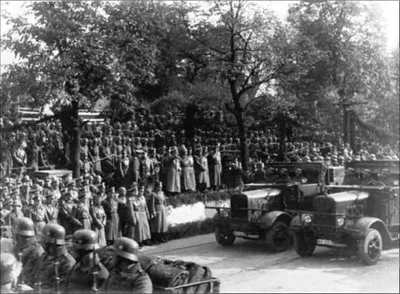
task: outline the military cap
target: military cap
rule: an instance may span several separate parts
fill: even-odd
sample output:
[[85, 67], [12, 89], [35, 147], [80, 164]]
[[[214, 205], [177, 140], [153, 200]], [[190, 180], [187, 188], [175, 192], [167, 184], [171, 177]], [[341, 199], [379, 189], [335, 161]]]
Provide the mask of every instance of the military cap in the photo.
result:
[[109, 187], [106, 191], [106, 193], [111, 193], [109, 192], [115, 193], [115, 187]]
[[40, 194], [34, 194], [32, 197], [33, 200], [40, 200], [41, 198]]
[[17, 206], [22, 207], [22, 203], [20, 199], [18, 198], [13, 201], [13, 205], [14, 207]]

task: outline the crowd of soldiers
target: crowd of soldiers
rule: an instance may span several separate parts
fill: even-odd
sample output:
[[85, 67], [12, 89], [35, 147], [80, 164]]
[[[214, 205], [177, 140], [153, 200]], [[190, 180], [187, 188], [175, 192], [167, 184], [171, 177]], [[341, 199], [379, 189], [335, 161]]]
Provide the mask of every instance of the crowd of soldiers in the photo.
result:
[[[41, 123], [33, 127], [26, 127], [14, 132], [1, 132], [1, 150], [0, 173], [2, 184], [0, 201], [2, 236], [16, 240], [13, 257], [2, 254], [2, 273], [4, 257], [5, 273], [10, 269], [18, 273], [18, 261], [13, 259], [21, 253], [22, 281], [33, 288], [35, 281], [40, 281], [46, 289], [45, 280], [55, 276], [59, 278], [60, 285], [67, 288], [74, 284], [74, 289], [87, 289], [88, 285], [115, 290], [137, 282], [133, 274], [146, 277], [137, 262], [136, 252], [140, 247], [168, 241], [166, 235], [168, 228], [166, 205], [167, 198], [185, 192], [216, 190], [230, 186], [227, 175], [234, 174], [233, 187], [241, 184], [240, 142], [237, 133], [230, 129], [195, 130], [194, 144], [189, 144], [185, 134], [171, 117], [138, 114], [132, 122], [111, 124], [110, 122], [86, 124], [82, 132], [80, 155], [81, 178], [73, 178], [70, 173], [62, 177], [36, 177], [34, 171], [71, 167], [71, 140], [65, 140], [60, 122]], [[362, 143], [356, 153], [346, 144], [333, 144], [325, 142], [296, 141], [286, 143], [285, 162], [324, 162], [328, 165], [339, 166], [348, 161], [377, 160], [381, 159], [398, 160], [398, 145], [393, 147]], [[279, 147], [277, 135], [273, 129], [248, 131], [247, 138], [250, 156], [248, 180], [256, 182], [269, 182], [278, 178], [288, 180], [284, 173], [277, 175], [267, 164], [278, 159]], [[106, 272], [96, 258], [96, 248], [115, 244], [118, 269], [110, 273]], [[73, 257], [66, 252], [64, 240], [72, 237], [78, 255]], [[15, 283], [16, 273], [4, 277], [7, 285]], [[304, 181], [301, 170], [297, 170], [295, 180]], [[11, 121], [4, 119], [0, 128], [10, 127]], [[144, 293], [149, 289], [148, 281], [143, 277]], [[34, 272], [25, 272], [36, 268], [42, 269]], [[120, 284], [121, 277], [127, 281]], [[91, 276], [92, 270], [98, 274]], [[59, 265], [51, 267], [50, 263]]]
[[14, 231], [15, 237], [15, 244], [10, 244], [8, 249], [4, 248], [8, 244], [2, 241], [2, 251], [0, 255], [1, 283], [1, 293], [24, 293], [28, 292], [41, 293], [88, 293], [92, 292], [105, 293], [153, 293], [153, 287], [150, 277], [141, 267], [138, 256], [139, 246], [134, 240], [124, 237], [119, 237], [113, 242], [114, 256], [111, 262], [112, 268], [107, 268], [101, 261], [101, 257], [98, 252], [99, 246], [96, 233], [92, 230], [84, 229], [77, 230], [72, 236], [73, 254], [67, 250], [66, 241], [66, 232], [63, 226], [54, 223], [50, 223], [44, 226], [41, 232], [41, 241], [37, 238], [35, 226], [30, 218], [21, 217], [16, 220]]

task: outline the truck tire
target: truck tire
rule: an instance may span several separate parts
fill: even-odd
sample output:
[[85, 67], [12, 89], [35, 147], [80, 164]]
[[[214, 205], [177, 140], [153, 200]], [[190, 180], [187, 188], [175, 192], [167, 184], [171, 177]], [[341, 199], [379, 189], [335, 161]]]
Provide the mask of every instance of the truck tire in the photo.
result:
[[267, 231], [266, 238], [266, 244], [269, 249], [274, 252], [282, 252], [286, 250], [287, 250], [290, 245], [290, 233], [288, 225], [285, 222], [281, 221], [277, 221], [273, 224], [272, 228]]
[[369, 229], [367, 233], [363, 238], [359, 240], [358, 249], [358, 256], [360, 259], [360, 261], [366, 265], [375, 265], [379, 260], [381, 255], [382, 247], [382, 239], [381, 235], [378, 230], [373, 229]]
[[217, 243], [223, 246], [231, 246], [234, 242], [236, 238], [233, 233], [234, 232], [225, 233], [227, 232], [222, 232], [220, 228], [218, 226], [215, 230], [215, 236]]
[[312, 256], [315, 250], [316, 246], [316, 240], [312, 234], [312, 233], [308, 234], [304, 232], [296, 232], [294, 235], [294, 246], [297, 254], [302, 257], [307, 257]]

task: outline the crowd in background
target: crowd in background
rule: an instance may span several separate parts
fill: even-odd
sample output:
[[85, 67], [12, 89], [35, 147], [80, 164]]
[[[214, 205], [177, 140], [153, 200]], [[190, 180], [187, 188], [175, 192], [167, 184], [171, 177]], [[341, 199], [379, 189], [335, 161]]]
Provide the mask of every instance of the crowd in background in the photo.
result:
[[[178, 128], [172, 117], [137, 115], [135, 119], [126, 123], [98, 123], [86, 124], [82, 131], [80, 158], [81, 178], [72, 178], [71, 174], [61, 178], [48, 176], [43, 178], [35, 177], [32, 171], [66, 168], [70, 166], [70, 141], [64, 141], [60, 122], [41, 123], [35, 126], [1, 134], [1, 221], [3, 227], [12, 227], [17, 217], [26, 216], [34, 221], [38, 236], [46, 223], [59, 223], [65, 228], [68, 236], [78, 229], [93, 229], [97, 234], [101, 245], [111, 244], [119, 235], [135, 239], [141, 246], [166, 241], [165, 233], [168, 229], [165, 198], [186, 192], [213, 190], [240, 185], [243, 176], [240, 160], [240, 142], [234, 130], [195, 130], [194, 144], [187, 144], [184, 131]], [[333, 145], [327, 142], [296, 141], [286, 143], [286, 162], [304, 162], [323, 161], [328, 165], [339, 166], [350, 160], [398, 160], [398, 146], [393, 147], [362, 143], [358, 152], [353, 152], [348, 144]], [[249, 181], [265, 181], [270, 174], [267, 170], [269, 162], [273, 162], [277, 159], [279, 148], [277, 133], [272, 129], [249, 131], [247, 135], [249, 151]], [[4, 119], [1, 127], [7, 127], [11, 122]]]

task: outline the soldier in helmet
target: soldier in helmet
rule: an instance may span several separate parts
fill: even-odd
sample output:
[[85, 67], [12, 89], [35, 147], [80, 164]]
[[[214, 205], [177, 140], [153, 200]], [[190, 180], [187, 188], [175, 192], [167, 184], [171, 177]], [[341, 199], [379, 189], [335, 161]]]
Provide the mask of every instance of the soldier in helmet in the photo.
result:
[[[0, 264], [1, 284], [0, 293], [17, 293], [30, 292], [34, 290], [30, 287], [25, 285], [17, 285], [18, 278], [20, 276], [22, 269], [22, 265], [15, 257], [12, 253], [0, 253]], [[14, 290], [15, 286], [16, 284], [18, 289]]]
[[119, 237], [114, 243], [115, 255], [113, 261], [114, 267], [111, 271], [106, 284], [106, 289], [107, 293], [153, 293], [153, 288], [152, 283], [150, 278], [147, 274], [141, 267], [138, 256], [139, 246], [134, 240], [124, 237]]
[[38, 242], [36, 238], [34, 228], [34, 224], [32, 220], [23, 216], [22, 218], [17, 219], [14, 233], [16, 241], [15, 254], [19, 256], [23, 266], [22, 275], [22, 281], [29, 286], [33, 287], [36, 279], [36, 274], [35, 276], [37, 260], [44, 252], [43, 248]]
[[100, 291], [104, 288], [106, 282], [109, 276], [109, 272], [101, 262], [99, 256], [96, 251], [99, 249], [96, 233], [92, 230], [82, 229], [75, 232], [72, 237], [73, 246], [76, 251], [76, 263], [68, 274], [66, 285], [66, 293], [87, 293], [93, 291], [95, 292]]
[[43, 294], [43, 290], [47, 293], [56, 293], [65, 287], [66, 280], [69, 272], [76, 263], [75, 259], [68, 253], [65, 244], [65, 229], [60, 225], [52, 223], [45, 226], [42, 233], [45, 253], [38, 259], [37, 270], [38, 270], [37, 279]]

